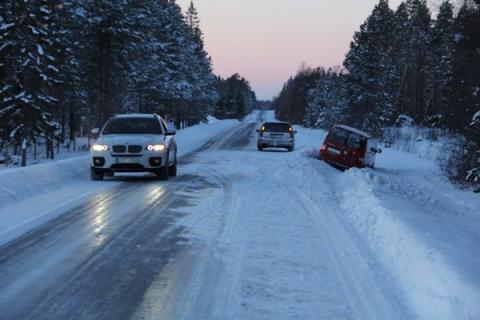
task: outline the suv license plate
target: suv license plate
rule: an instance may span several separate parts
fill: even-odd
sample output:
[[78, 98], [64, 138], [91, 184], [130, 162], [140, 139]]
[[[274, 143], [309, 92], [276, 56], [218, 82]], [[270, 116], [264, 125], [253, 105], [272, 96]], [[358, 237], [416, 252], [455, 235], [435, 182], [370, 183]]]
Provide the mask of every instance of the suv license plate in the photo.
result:
[[134, 164], [138, 163], [138, 159], [136, 158], [118, 158], [117, 161], [117, 163], [126, 164]]

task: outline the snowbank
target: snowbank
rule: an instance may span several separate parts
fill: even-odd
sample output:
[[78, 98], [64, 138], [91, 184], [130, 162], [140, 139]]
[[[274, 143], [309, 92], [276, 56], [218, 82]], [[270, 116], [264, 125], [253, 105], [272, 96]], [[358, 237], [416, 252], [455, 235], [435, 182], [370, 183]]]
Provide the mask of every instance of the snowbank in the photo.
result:
[[228, 131], [240, 123], [238, 120], [219, 120], [212, 123], [205, 123], [194, 126], [178, 131], [175, 138], [177, 142], [178, 148], [178, 156], [180, 157], [194, 151], [200, 147], [211, 139], [217, 135]]
[[89, 156], [83, 156], [83, 157], [43, 164], [21, 168], [17, 168], [0, 172], [0, 207], [13, 200], [20, 201], [37, 194], [44, 193], [57, 189], [73, 180], [83, 179], [87, 179], [89, 175]]
[[437, 160], [444, 152], [445, 146], [453, 142], [454, 141], [454, 137], [446, 135], [440, 129], [430, 128], [424, 128], [413, 126], [409, 126], [405, 127], [397, 127], [387, 128], [384, 135], [385, 146], [397, 150], [410, 153], [422, 158], [430, 160]]
[[[378, 255], [383, 264], [389, 268], [406, 293], [407, 298], [421, 319], [477, 319], [480, 315], [480, 291], [460, 276], [444, 257], [442, 252], [427, 244], [420, 236], [418, 232], [405, 223], [406, 219], [413, 217], [407, 214], [416, 214], [409, 208], [401, 208], [402, 202], [394, 203], [395, 211], [378, 198], [374, 190], [374, 186], [389, 184], [388, 180], [384, 181], [372, 171], [355, 169], [348, 171], [341, 175], [339, 182], [339, 190], [343, 190], [341, 194], [341, 206], [352, 221], [358, 231], [366, 240], [368, 244]], [[433, 236], [438, 236], [437, 231], [443, 227], [437, 220], [438, 225], [430, 224], [430, 231]], [[421, 219], [421, 213], [417, 212], [417, 218]], [[402, 212], [405, 216], [400, 216]]]
[[[21, 201], [40, 194], [47, 193], [80, 181], [84, 181], [89, 179], [89, 170], [90, 160], [89, 156], [83, 156], [66, 160], [62, 160], [20, 168], [16, 168], [8, 170], [0, 171], [0, 207], [4, 206], [8, 203], [14, 201]], [[176, 138], [178, 146], [178, 156], [180, 157], [195, 150], [215, 136], [224, 132], [239, 124], [238, 120], [226, 120], [208, 124], [201, 124], [178, 131]]]

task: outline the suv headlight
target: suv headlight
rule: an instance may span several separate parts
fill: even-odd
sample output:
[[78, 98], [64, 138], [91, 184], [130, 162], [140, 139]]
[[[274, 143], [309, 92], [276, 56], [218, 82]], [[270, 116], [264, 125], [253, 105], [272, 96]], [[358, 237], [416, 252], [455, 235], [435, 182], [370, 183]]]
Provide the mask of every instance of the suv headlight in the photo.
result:
[[156, 144], [152, 145], [148, 145], [147, 148], [148, 151], [160, 152], [165, 150], [165, 145], [161, 144]]
[[97, 152], [108, 151], [109, 149], [108, 145], [98, 144], [94, 144], [91, 148], [92, 150]]

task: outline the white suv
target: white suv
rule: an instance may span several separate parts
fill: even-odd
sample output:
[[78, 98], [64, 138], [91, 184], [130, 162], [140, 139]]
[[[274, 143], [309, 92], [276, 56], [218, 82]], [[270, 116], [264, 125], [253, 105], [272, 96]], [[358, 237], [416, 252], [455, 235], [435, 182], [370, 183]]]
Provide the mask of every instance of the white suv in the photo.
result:
[[258, 150], [263, 151], [264, 148], [285, 148], [290, 152], [294, 150], [295, 144], [295, 135], [297, 132], [289, 123], [285, 122], [263, 122], [259, 130], [255, 130], [259, 133], [257, 143]]
[[160, 116], [153, 114], [127, 114], [123, 115], [116, 115], [108, 120], [102, 130], [96, 142], [91, 148], [92, 163], [91, 164], [91, 176], [92, 180], [101, 180], [106, 176], [111, 176], [116, 172], [150, 172], [155, 173], [161, 180], [167, 180], [169, 176], [176, 176], [177, 172], [177, 146], [174, 137], [176, 130], [168, 127], [164, 120]]

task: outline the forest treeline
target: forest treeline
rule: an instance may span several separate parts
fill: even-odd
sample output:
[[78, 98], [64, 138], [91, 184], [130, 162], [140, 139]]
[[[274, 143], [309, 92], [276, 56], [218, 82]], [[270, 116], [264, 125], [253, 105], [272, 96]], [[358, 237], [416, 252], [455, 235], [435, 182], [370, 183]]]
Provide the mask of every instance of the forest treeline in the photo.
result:
[[[239, 118], [248, 112], [254, 99], [247, 81], [235, 74], [236, 83], [218, 78], [212, 73], [212, 62], [205, 49], [197, 11], [192, 2], [185, 14], [173, 0], [118, 1], [56, 0], [34, 0], [30, 1], [2, 0], [0, 4], [0, 149], [6, 145], [29, 145], [40, 139], [46, 143], [47, 149], [53, 155], [53, 144], [70, 139], [77, 135], [86, 135], [91, 128], [100, 127], [113, 114], [127, 112], [155, 112], [169, 117], [179, 125], [190, 125], [205, 119], [207, 115], [220, 108], [225, 116]], [[228, 110], [229, 106], [224, 106], [224, 96], [228, 97], [228, 102], [239, 112]], [[214, 108], [219, 100], [222, 107]]]
[[274, 102], [277, 118], [312, 127], [328, 128], [335, 123], [343, 123], [363, 129], [377, 136], [381, 136], [385, 128], [394, 125], [400, 114], [414, 119], [415, 123], [422, 126], [441, 129], [464, 137], [451, 160], [455, 170], [448, 170], [452, 176], [459, 179], [480, 179], [480, 109], [480, 0], [466, 1], [457, 13], [450, 1], [444, 1], [438, 9], [438, 13], [434, 19], [425, 0], [405, 0], [395, 11], [390, 8], [387, 0], [380, 0], [354, 37], [342, 66], [330, 69], [302, 67], [296, 76], [289, 79]]
[[256, 95], [247, 80], [238, 74], [235, 74], [225, 79], [218, 77], [219, 91], [220, 96], [213, 112], [214, 116], [219, 119], [238, 118], [242, 118], [248, 114], [254, 109], [256, 108], [257, 102]]

